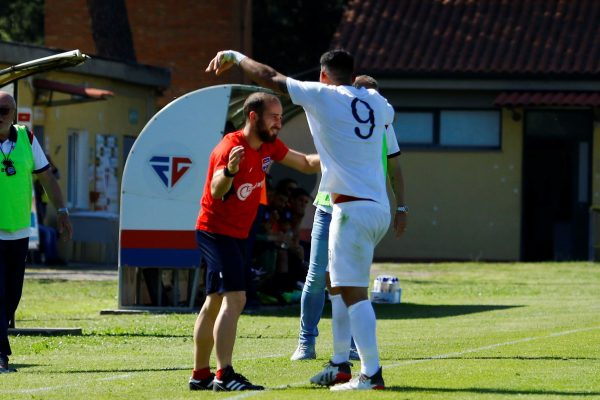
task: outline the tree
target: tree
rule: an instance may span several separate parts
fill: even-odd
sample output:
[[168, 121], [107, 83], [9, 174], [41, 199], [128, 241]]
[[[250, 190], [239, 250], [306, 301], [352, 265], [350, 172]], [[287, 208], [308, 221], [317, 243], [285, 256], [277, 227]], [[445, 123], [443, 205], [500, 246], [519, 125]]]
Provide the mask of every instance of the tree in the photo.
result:
[[136, 60], [132, 36], [129, 23], [125, 0], [87, 0], [89, 12], [91, 19], [93, 39], [96, 45], [97, 54], [101, 56], [126, 61], [135, 62]]
[[291, 1], [269, 0], [253, 0], [253, 58], [269, 65], [287, 75], [303, 79], [318, 79], [318, 67], [320, 55], [329, 49], [333, 35], [339, 23], [346, 0], [299, 0]]
[[0, 40], [42, 45], [44, 37], [44, 0], [13, 0], [11, 1], [4, 1], [0, 2]]

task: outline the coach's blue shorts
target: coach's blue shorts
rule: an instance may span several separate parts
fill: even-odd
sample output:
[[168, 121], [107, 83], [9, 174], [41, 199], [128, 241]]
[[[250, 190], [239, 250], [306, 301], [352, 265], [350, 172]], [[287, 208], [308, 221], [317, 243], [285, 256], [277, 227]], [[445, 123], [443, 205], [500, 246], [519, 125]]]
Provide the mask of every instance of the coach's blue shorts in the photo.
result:
[[199, 230], [196, 230], [196, 239], [203, 259], [207, 264], [206, 287], [206, 294], [230, 292], [235, 291], [245, 291], [247, 287], [246, 282], [246, 268], [248, 254], [247, 249], [248, 247], [245, 239], [239, 239]]

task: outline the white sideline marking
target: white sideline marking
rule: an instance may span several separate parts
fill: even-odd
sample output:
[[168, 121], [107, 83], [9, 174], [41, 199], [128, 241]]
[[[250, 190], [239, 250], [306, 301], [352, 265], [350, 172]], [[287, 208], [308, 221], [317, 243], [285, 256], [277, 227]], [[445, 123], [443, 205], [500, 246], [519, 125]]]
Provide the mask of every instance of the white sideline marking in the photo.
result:
[[[80, 383], [75, 383], [73, 384], [69, 384], [54, 386], [50, 386], [30, 389], [12, 390], [0, 390], [0, 393], [7, 393], [5, 394], [15, 393], [26, 394], [35, 393], [57, 389], [67, 388], [80, 385]], [[110, 377], [95, 379], [97, 381], [109, 381], [129, 378], [132, 374], [126, 374], [122, 375], [118, 375]]]
[[[10, 394], [12, 393], [25, 394], [43, 392], [57, 389], [61, 389], [81, 385], [78, 383], [76, 384], [68, 384], [53, 386], [49, 386], [29, 389], [7, 390], [0, 390], [0, 394]], [[95, 381], [109, 381], [121, 379], [125, 379], [131, 377], [132, 373], [117, 375], [101, 378], [95, 379]], [[282, 357], [288, 354], [272, 354], [261, 357], [252, 357], [236, 358], [239, 360], [264, 359]], [[186, 366], [184, 367], [176, 367], [176, 369], [185, 369], [190, 367]]]
[[386, 365], [386, 368], [393, 368], [399, 366], [420, 363], [429, 361], [449, 358], [462, 355], [491, 349], [504, 346], [527, 342], [535, 340], [544, 339], [562, 336], [570, 334], [593, 330], [600, 329], [600, 326], [597, 326], [566, 331], [554, 333], [544, 336], [526, 338], [500, 343], [484, 346], [478, 348], [468, 349], [463, 351], [433, 356], [426, 358], [415, 360], [410, 360], [388, 365]]
[[[416, 360], [410, 360], [383, 366], [386, 368], [393, 368], [405, 365], [420, 363], [448, 358], [491, 349], [499, 347], [522, 343], [531, 341], [556, 337], [587, 331], [600, 329], [600, 326], [596, 326], [553, 333], [545, 336], [531, 337], [479, 347], [462, 351], [438, 355]], [[256, 391], [246, 392], [225, 399], [229, 400], [237, 400], [259, 395], [272, 389], [266, 389], [265, 391]], [[283, 389], [287, 387], [293, 387], [305, 385], [309, 380], [280, 386], [273, 388], [274, 389]]]

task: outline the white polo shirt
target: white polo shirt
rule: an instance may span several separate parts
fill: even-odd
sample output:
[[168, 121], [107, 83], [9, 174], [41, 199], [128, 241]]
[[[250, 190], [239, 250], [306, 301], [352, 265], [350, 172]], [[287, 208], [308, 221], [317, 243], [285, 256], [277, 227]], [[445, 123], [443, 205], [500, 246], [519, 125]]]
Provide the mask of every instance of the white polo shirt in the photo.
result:
[[391, 125], [394, 115], [393, 107], [375, 89], [355, 88], [351, 86], [337, 86], [314, 82], [303, 82], [288, 77], [286, 83], [292, 102], [303, 107], [307, 115], [308, 124], [321, 160], [322, 174], [320, 190], [331, 193], [335, 193], [370, 199], [387, 206], [388, 202], [382, 154], [383, 139], [386, 125]]

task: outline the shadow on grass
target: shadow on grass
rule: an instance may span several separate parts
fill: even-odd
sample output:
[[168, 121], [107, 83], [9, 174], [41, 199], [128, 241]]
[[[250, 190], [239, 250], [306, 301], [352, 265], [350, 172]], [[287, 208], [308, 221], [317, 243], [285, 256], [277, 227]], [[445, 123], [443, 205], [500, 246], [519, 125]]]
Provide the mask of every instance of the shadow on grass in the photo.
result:
[[105, 337], [136, 337], [159, 338], [189, 338], [193, 337], [189, 334], [162, 333], [151, 333], [129, 332], [91, 332], [83, 335], [83, 336], [98, 337], [100, 336]]
[[552, 396], [595, 396], [600, 395], [600, 392], [572, 391], [546, 390], [524, 390], [495, 388], [447, 388], [399, 386], [386, 386], [385, 391], [401, 392], [405, 394], [412, 392], [453, 393], [491, 394], [509, 395], [516, 396], [529, 395]]
[[47, 373], [56, 374], [62, 374], [85, 373], [125, 373], [148, 372], [157, 372], [180, 371], [184, 370], [186, 371], [190, 370], [190, 366], [184, 367], [176, 367], [154, 368], [125, 368], [103, 369], [94, 369], [74, 370], [50, 371]]
[[[436, 305], [404, 303], [398, 304], [373, 304], [377, 319], [414, 319], [450, 317], [484, 312], [509, 309], [524, 306], [513, 305]], [[298, 304], [293, 306], [275, 307], [264, 307], [251, 313], [250, 315], [261, 316], [290, 317], [298, 317], [300, 312]], [[326, 304], [323, 313], [323, 317], [331, 317], [331, 309], [330, 304]]]
[[507, 305], [436, 305], [405, 303], [399, 304], [374, 304], [374, 308], [376, 313], [377, 319], [413, 319], [450, 317], [492, 311], [509, 309], [523, 306]]
[[[409, 395], [411, 392], [452, 393], [488, 394], [509, 395], [515, 396], [528, 395], [555, 396], [592, 396], [599, 395], [600, 392], [570, 391], [546, 390], [523, 390], [496, 388], [447, 388], [399, 386], [386, 386], [384, 392], [401, 392], [405, 395]], [[295, 387], [303, 390], [310, 389], [321, 392], [325, 390], [330, 391], [326, 388], [312, 385], [310, 386], [306, 385], [301, 387]], [[269, 388], [268, 391], [283, 391], [291, 389], [288, 387], [282, 387], [278, 388]]]
[[13, 363], [11, 362], [10, 364], [10, 368], [13, 368], [17, 370], [17, 371], [28, 368], [35, 367], [46, 366], [42, 364], [25, 364]]

